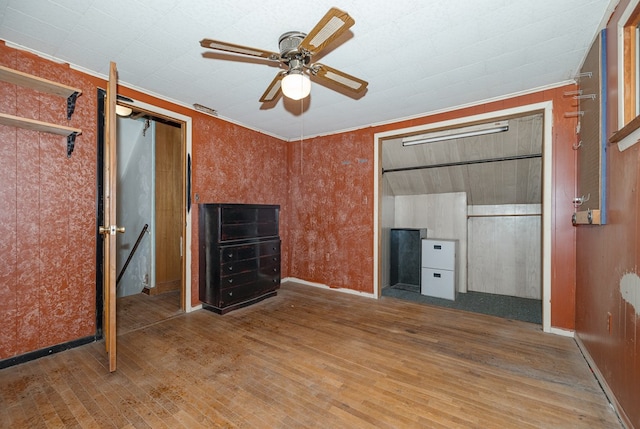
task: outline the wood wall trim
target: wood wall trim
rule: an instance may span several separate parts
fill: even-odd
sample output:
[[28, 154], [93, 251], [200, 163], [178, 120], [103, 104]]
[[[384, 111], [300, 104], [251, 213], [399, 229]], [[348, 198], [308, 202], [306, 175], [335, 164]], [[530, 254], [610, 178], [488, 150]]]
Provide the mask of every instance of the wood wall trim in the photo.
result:
[[598, 382], [602, 388], [607, 398], [610, 402], [621, 421], [625, 426], [627, 428], [633, 428], [633, 424], [618, 401], [613, 391], [608, 384], [605, 378], [590, 354], [587, 348], [582, 341], [579, 333], [576, 333], [574, 338], [578, 347], [583, 355]]
[[637, 85], [636, 78], [638, 73], [637, 66], [637, 58], [638, 47], [636, 41], [636, 31], [637, 27], [640, 22], [640, 3], [631, 14], [629, 20], [624, 24], [623, 31], [623, 50], [624, 92], [623, 97], [624, 103], [624, 123], [627, 124], [636, 118], [638, 109], [636, 102]]

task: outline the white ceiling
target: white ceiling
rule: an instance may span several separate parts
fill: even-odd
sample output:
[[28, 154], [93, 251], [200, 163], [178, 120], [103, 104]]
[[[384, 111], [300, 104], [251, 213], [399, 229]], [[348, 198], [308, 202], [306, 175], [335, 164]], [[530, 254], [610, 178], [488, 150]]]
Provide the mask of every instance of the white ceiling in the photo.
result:
[[[199, 103], [217, 110], [220, 117], [288, 140], [340, 131], [396, 120], [569, 81], [574, 78], [591, 43], [617, 0], [341, 0], [305, 2], [298, 0], [0, 0], [0, 39], [58, 59], [91, 73], [106, 77], [110, 60], [117, 62], [120, 83], [152, 93], [188, 106]], [[322, 52], [322, 63], [368, 81], [368, 92], [357, 100], [315, 84], [302, 110], [301, 103], [283, 99], [264, 107], [258, 100], [279, 68], [220, 54], [213, 58], [202, 57], [205, 50], [198, 43], [204, 37], [277, 52], [279, 35], [290, 30], [309, 31], [333, 5], [347, 12], [357, 21], [347, 35]]]

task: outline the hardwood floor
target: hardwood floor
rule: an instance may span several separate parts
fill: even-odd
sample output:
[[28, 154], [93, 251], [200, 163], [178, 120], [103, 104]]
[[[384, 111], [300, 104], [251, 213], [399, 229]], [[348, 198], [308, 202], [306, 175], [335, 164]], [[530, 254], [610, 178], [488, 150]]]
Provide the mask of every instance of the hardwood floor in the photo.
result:
[[117, 303], [116, 307], [117, 315], [116, 319], [117, 321], [116, 329], [117, 335], [122, 335], [134, 330], [157, 323], [178, 315], [182, 314], [180, 307], [180, 290], [151, 295], [143, 293], [117, 298]]
[[622, 427], [572, 338], [542, 333], [538, 325], [413, 303], [385, 297], [377, 300], [289, 283], [283, 285], [278, 296], [221, 316], [205, 310], [184, 314], [118, 336], [118, 370], [110, 375], [103, 342], [94, 343], [0, 371], [0, 427], [161, 428], [197, 427], [292, 428], [616, 428]]

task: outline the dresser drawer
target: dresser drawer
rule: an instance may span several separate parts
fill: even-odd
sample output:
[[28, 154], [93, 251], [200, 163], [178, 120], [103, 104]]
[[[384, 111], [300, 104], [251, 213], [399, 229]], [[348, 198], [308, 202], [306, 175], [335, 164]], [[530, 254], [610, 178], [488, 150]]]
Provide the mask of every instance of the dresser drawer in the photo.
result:
[[442, 269], [443, 270], [454, 270], [455, 268], [456, 241], [448, 240], [422, 239], [422, 267]]
[[259, 271], [261, 275], [279, 275], [280, 271], [280, 259], [279, 255], [272, 255], [261, 258], [259, 266]]
[[219, 283], [220, 289], [231, 288], [235, 287], [249, 283], [255, 282], [258, 278], [258, 270], [254, 268], [254, 270], [237, 273], [228, 274], [226, 273], [220, 276], [220, 281]]
[[256, 290], [253, 284], [245, 284], [231, 288], [224, 289], [220, 290], [219, 305], [222, 308], [234, 304], [245, 301], [256, 296]]
[[280, 281], [279, 276], [272, 276], [268, 277], [263, 277], [253, 282], [229, 288], [221, 289], [219, 299], [219, 307], [223, 308], [224, 307], [235, 304], [270, 293], [278, 289]]
[[421, 294], [428, 296], [447, 299], [451, 300], [455, 300], [455, 271], [441, 270], [426, 268], [422, 268], [421, 279]]
[[280, 255], [280, 240], [272, 240], [248, 244], [234, 245], [220, 246], [220, 264], [257, 258], [269, 255]]
[[220, 262], [224, 263], [256, 258], [259, 254], [259, 244], [244, 244], [246, 245], [224, 246], [220, 246]]
[[238, 274], [250, 271], [255, 271], [259, 268], [260, 264], [260, 258], [255, 258], [247, 260], [235, 261], [227, 263], [222, 264], [220, 276], [226, 276]]
[[280, 254], [280, 240], [271, 240], [269, 241], [264, 241], [259, 244], [259, 254], [260, 256]]

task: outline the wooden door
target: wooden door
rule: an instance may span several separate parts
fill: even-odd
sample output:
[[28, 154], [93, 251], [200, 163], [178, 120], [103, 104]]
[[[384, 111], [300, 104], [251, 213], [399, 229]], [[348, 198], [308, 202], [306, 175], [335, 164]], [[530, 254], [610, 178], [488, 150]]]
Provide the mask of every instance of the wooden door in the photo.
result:
[[104, 186], [104, 199], [103, 212], [104, 226], [100, 226], [100, 231], [103, 237], [103, 273], [104, 321], [105, 347], [109, 357], [109, 368], [110, 372], [116, 371], [116, 232], [123, 233], [125, 228], [116, 227], [116, 180], [117, 176], [116, 141], [116, 117], [115, 110], [117, 94], [116, 90], [117, 78], [116, 64], [111, 61], [110, 66], [109, 80], [106, 95], [105, 119], [104, 158], [103, 182]]
[[181, 168], [182, 136], [182, 127], [156, 121], [155, 146], [155, 249], [156, 266], [155, 277], [156, 284], [153, 290], [156, 294], [182, 289], [182, 253], [181, 248], [182, 226], [182, 172]]

